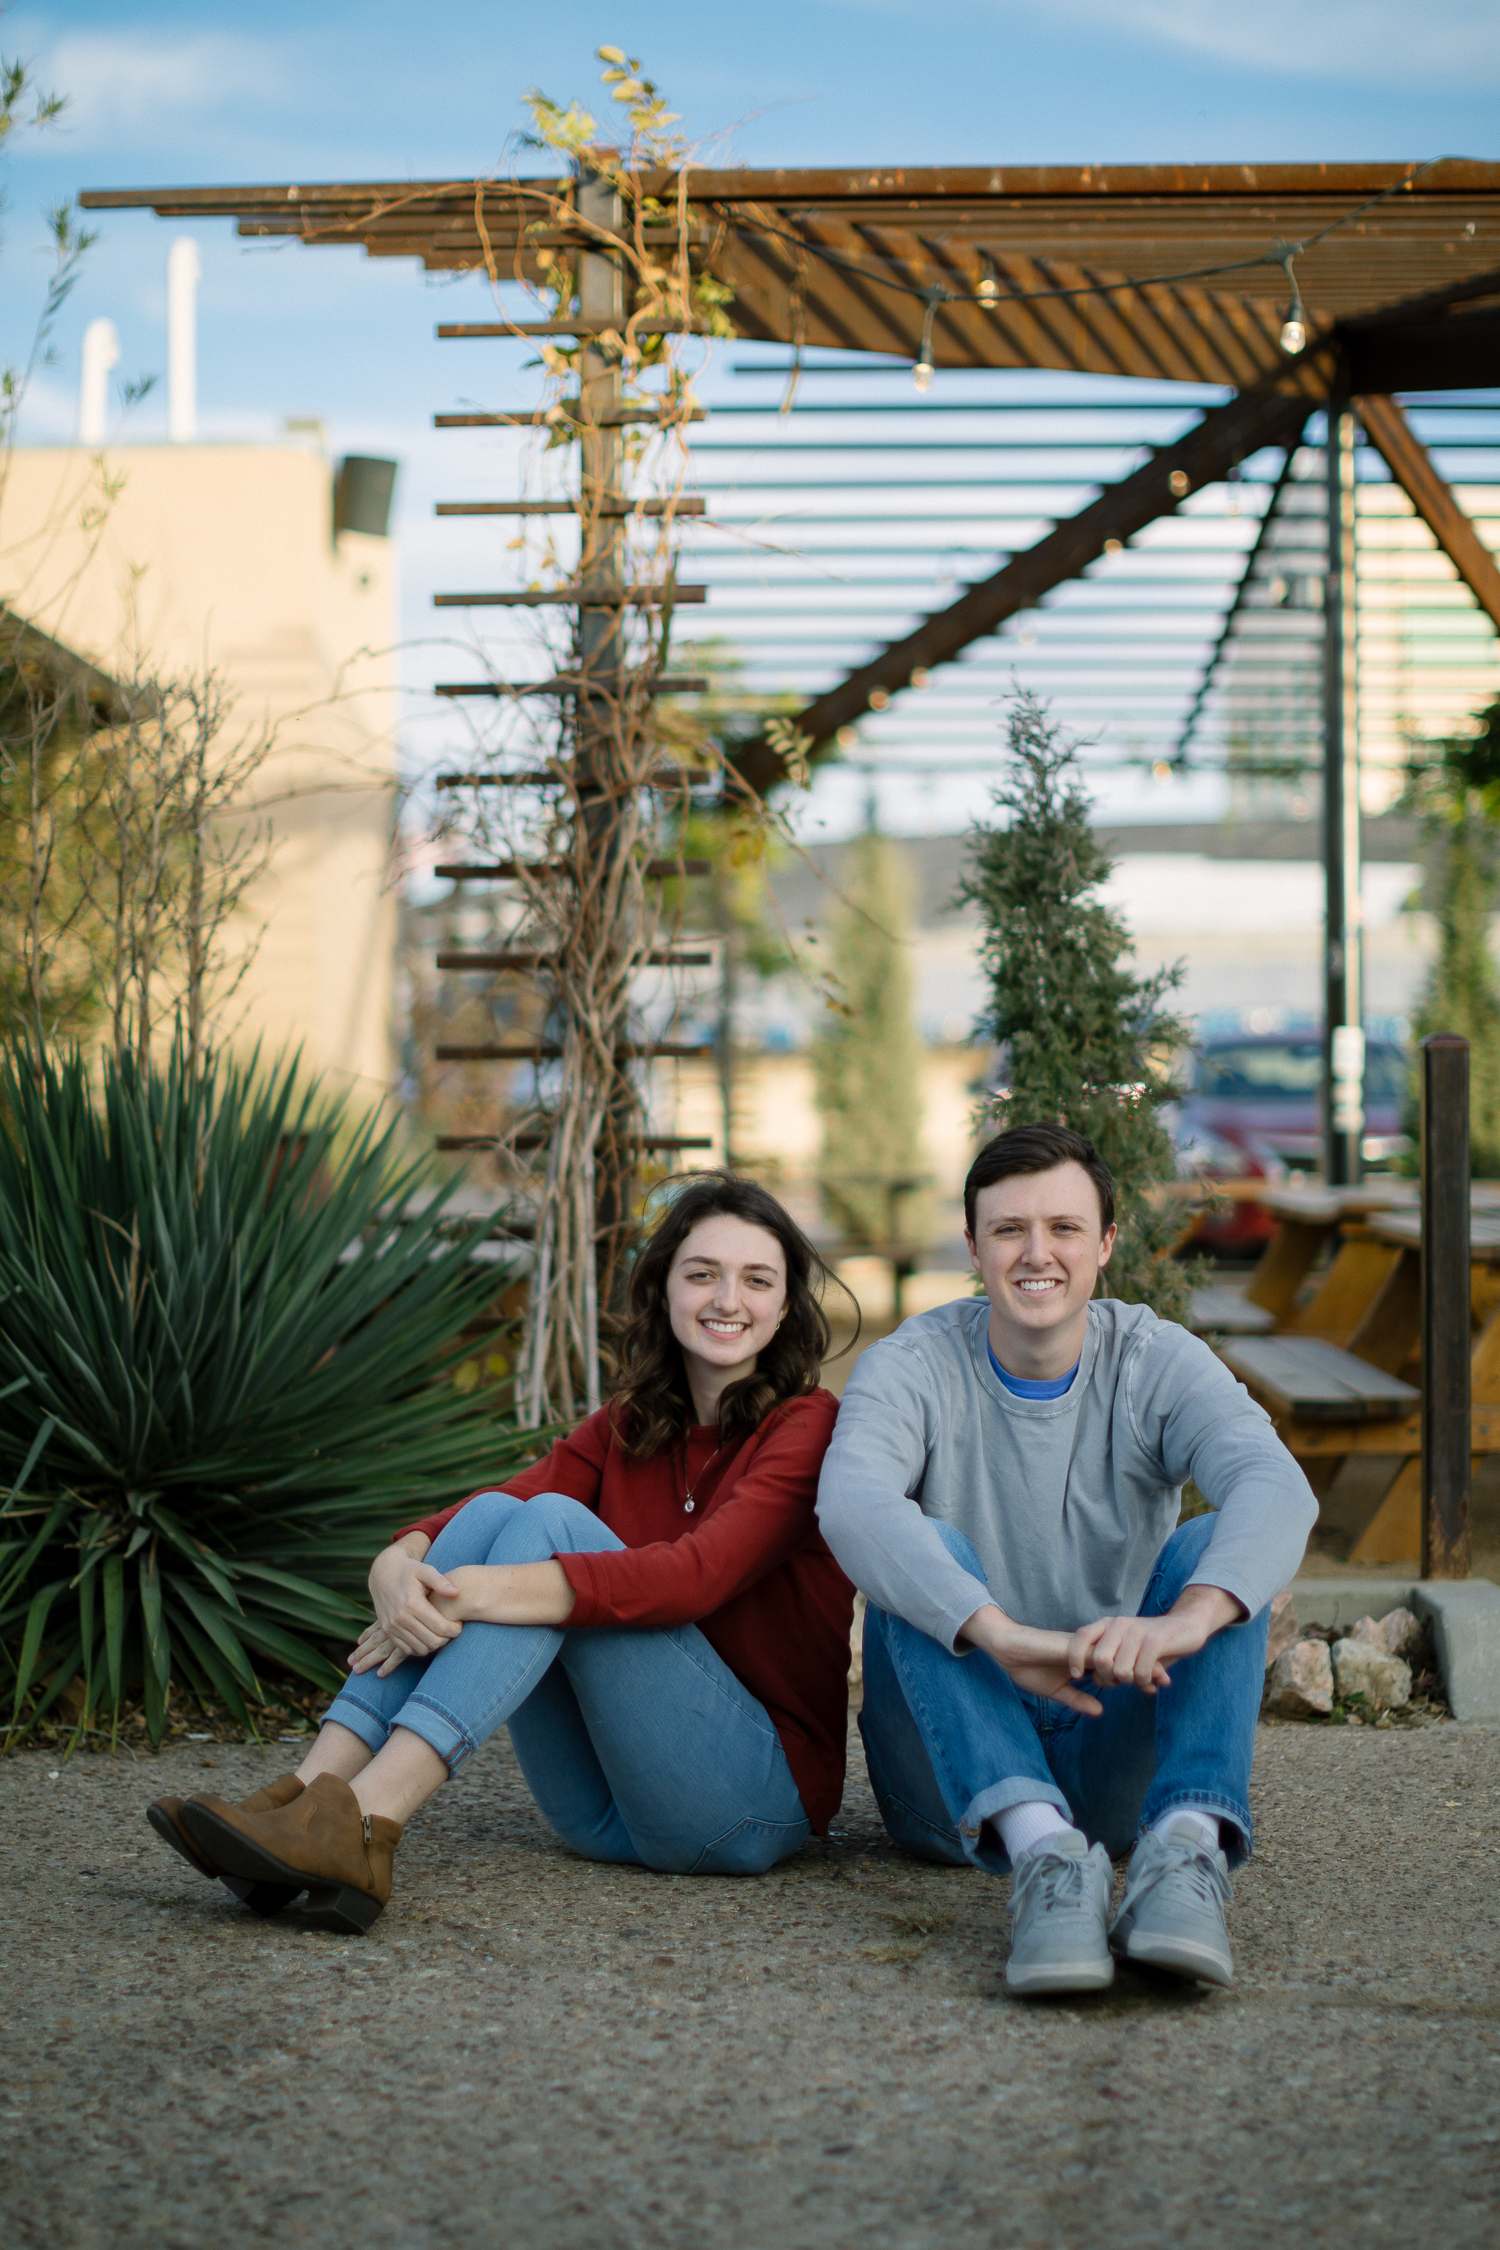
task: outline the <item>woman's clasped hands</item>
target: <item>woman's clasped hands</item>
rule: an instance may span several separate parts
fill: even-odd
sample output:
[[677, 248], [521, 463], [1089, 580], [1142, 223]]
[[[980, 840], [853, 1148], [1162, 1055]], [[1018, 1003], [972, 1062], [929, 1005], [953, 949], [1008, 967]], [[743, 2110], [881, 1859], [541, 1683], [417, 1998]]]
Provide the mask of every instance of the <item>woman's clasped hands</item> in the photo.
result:
[[462, 1631], [461, 1620], [434, 1605], [433, 1596], [451, 1603], [458, 1600], [459, 1588], [447, 1574], [421, 1560], [403, 1540], [381, 1551], [370, 1573], [370, 1591], [376, 1614], [374, 1623], [366, 1627], [348, 1658], [350, 1673], [362, 1673], [378, 1667], [379, 1677], [387, 1677], [410, 1657], [430, 1657]]

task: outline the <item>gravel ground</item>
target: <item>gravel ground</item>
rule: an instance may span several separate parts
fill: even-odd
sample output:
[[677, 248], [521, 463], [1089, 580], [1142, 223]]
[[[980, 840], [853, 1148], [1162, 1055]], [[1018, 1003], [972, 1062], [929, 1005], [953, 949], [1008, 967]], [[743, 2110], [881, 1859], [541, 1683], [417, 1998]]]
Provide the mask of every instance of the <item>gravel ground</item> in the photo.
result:
[[284, 1753], [236, 1747], [135, 1758], [20, 1756], [0, 1764], [4, 1887], [0, 2207], [8, 2250], [198, 2250], [206, 2243], [385, 2246], [522, 2244], [542, 2249], [937, 2250], [967, 2236], [1008, 2248], [1350, 2240], [1457, 2249], [1500, 2241], [1500, 1938], [1493, 1903], [1500, 1862], [1500, 1733], [1445, 1725], [1417, 1731], [1263, 1727], [1255, 1782], [1262, 1851], [1236, 1881], [1237, 1986], [1211, 1995], [1122, 1975], [1107, 1996], [1026, 2007], [1003, 1997], [1002, 1884], [902, 1860], [884, 1843], [858, 1757], [836, 1837], [759, 1881], [695, 1880], [589, 1867], [555, 1844], [534, 1814], [503, 1736], [413, 1822], [397, 1859], [397, 1896], [369, 1939], [347, 1941], [252, 1917], [166, 1852], [140, 1818], [148, 1795], [206, 1787], [237, 1796], [279, 1770]]

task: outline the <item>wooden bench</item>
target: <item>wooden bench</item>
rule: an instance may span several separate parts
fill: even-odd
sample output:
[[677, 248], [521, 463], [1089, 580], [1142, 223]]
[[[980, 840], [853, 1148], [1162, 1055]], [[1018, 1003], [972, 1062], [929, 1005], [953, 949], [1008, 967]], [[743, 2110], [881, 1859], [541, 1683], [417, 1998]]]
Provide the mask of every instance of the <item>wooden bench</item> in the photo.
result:
[[[1350, 1554], [1353, 1563], [1409, 1562], [1420, 1553], [1420, 1375], [1420, 1215], [1411, 1210], [1372, 1214], [1360, 1230], [1387, 1253], [1391, 1263], [1344, 1351], [1314, 1337], [1282, 1335], [1224, 1346], [1221, 1355], [1271, 1413], [1280, 1435], [1321, 1499], [1349, 1455], [1361, 1452], [1393, 1461], [1393, 1482]], [[1500, 1450], [1500, 1212], [1477, 1196], [1471, 1223], [1471, 1442], [1475, 1459]], [[1394, 1412], [1376, 1402], [1382, 1378], [1405, 1391], [1411, 1404]], [[1340, 1408], [1328, 1376], [1342, 1377], [1365, 1396]], [[1292, 1352], [1290, 1362], [1264, 1355]]]
[[1220, 1357], [1280, 1420], [1310, 1423], [1390, 1422], [1419, 1410], [1421, 1394], [1414, 1386], [1322, 1339], [1277, 1337], [1244, 1340], [1224, 1347]]
[[1194, 1291], [1191, 1304], [1190, 1324], [1193, 1332], [1202, 1335], [1249, 1336], [1267, 1335], [1276, 1327], [1275, 1315], [1260, 1306], [1250, 1303], [1243, 1293], [1225, 1284], [1207, 1284]]

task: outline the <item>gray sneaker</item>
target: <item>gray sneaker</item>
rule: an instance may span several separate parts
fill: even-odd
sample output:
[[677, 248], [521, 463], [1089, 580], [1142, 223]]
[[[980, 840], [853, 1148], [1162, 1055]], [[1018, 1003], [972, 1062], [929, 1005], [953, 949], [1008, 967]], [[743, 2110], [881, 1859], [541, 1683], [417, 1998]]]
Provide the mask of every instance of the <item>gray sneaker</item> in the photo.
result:
[[1112, 1866], [1103, 1846], [1088, 1847], [1085, 1837], [1075, 1829], [1055, 1834], [1044, 1846], [1024, 1854], [1015, 1864], [1010, 1902], [1012, 1941], [1005, 1979], [1008, 1991], [1021, 1996], [1100, 1989], [1111, 1985], [1115, 1970], [1107, 1942], [1108, 1909], [1112, 1893]]
[[1224, 1853], [1203, 1850], [1196, 1827], [1183, 1821], [1169, 1827], [1164, 1837], [1149, 1830], [1138, 1842], [1130, 1860], [1125, 1894], [1109, 1934], [1110, 1949], [1120, 1959], [1219, 1985], [1228, 1985], [1234, 1980], [1224, 1907], [1233, 1895]]

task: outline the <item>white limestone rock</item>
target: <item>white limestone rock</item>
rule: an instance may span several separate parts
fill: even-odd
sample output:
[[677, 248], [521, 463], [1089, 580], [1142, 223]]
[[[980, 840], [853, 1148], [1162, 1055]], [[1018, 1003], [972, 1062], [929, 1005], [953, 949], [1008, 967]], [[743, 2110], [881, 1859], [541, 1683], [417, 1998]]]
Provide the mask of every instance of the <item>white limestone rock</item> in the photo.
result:
[[1372, 1642], [1353, 1637], [1337, 1640], [1332, 1649], [1332, 1668], [1339, 1699], [1345, 1702], [1361, 1694], [1367, 1708], [1377, 1712], [1400, 1708], [1410, 1700], [1412, 1674], [1408, 1663]]
[[1364, 1642], [1381, 1649], [1391, 1656], [1409, 1659], [1421, 1641], [1423, 1629], [1420, 1620], [1406, 1607], [1397, 1607], [1377, 1621], [1367, 1615], [1356, 1621], [1348, 1635], [1351, 1640]]
[[1268, 1675], [1283, 1652], [1297, 1642], [1300, 1630], [1289, 1587], [1275, 1595], [1270, 1604], [1270, 1619], [1266, 1658], [1266, 1671]]
[[1283, 1717], [1306, 1717], [1331, 1713], [1333, 1698], [1333, 1671], [1328, 1644], [1318, 1639], [1298, 1640], [1278, 1656], [1269, 1679], [1266, 1708], [1271, 1714]]

